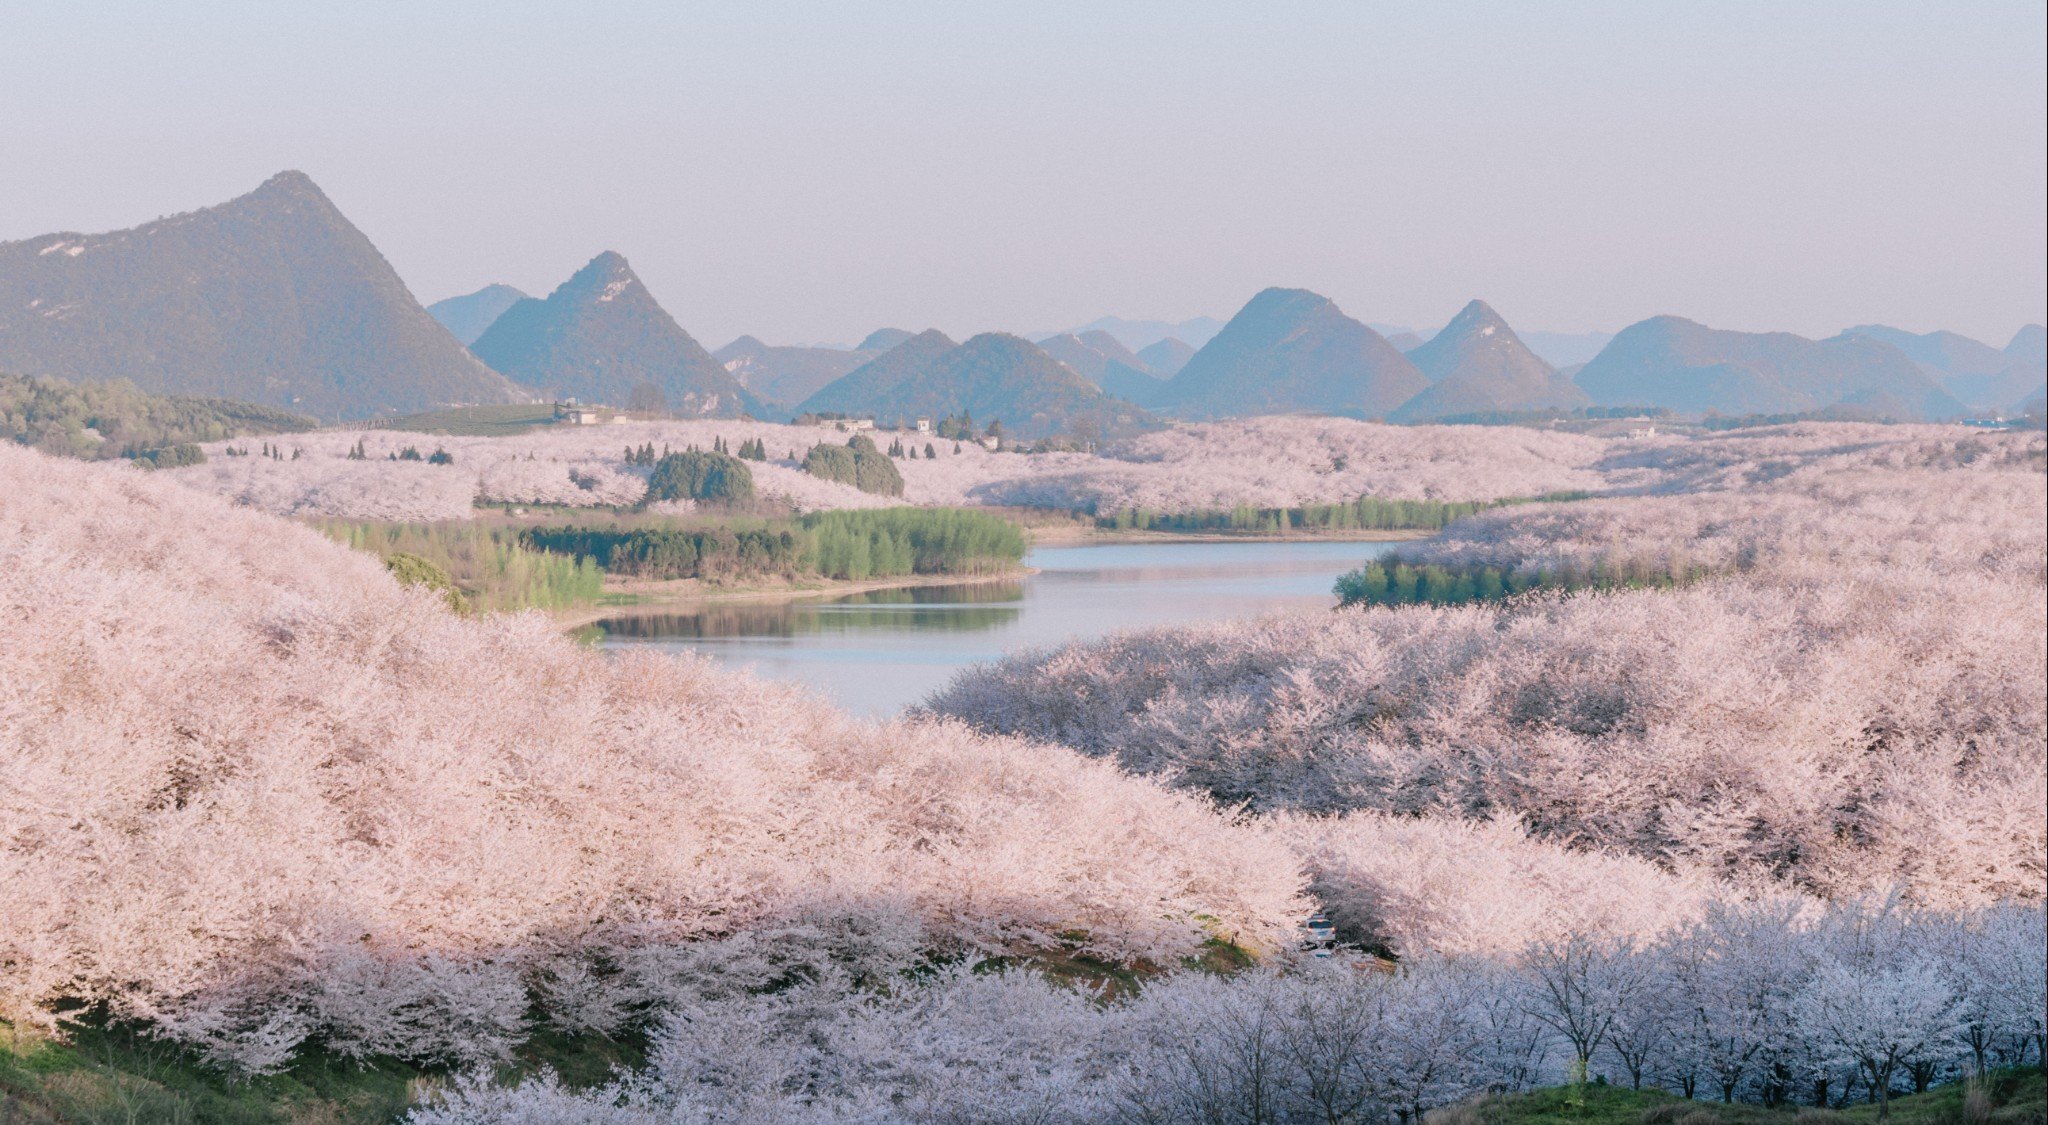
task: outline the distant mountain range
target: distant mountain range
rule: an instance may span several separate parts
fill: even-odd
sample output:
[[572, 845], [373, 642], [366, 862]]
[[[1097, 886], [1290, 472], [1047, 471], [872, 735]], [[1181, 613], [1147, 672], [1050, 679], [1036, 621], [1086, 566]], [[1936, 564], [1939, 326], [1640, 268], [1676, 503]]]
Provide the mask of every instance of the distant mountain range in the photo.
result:
[[[1547, 364], [1559, 369], [1581, 365], [1590, 360], [1613, 338], [1613, 334], [1604, 332], [1564, 333], [1527, 331], [1518, 333], [1518, 337], [1528, 349]], [[1368, 321], [1369, 326], [1387, 338], [1389, 342], [1405, 353], [1434, 338], [1434, 331]]]
[[711, 354], [773, 414], [784, 412], [787, 406], [798, 403], [875, 356], [876, 352], [822, 347], [771, 346], [752, 336], [743, 336]]
[[502, 284], [492, 284], [469, 294], [445, 299], [427, 306], [426, 311], [466, 346], [473, 344], [505, 311], [528, 295], [516, 288]]
[[477, 403], [522, 401], [527, 393], [484, 365], [422, 309], [382, 255], [305, 174], [288, 170], [230, 202], [107, 234], [60, 233], [0, 245], [0, 370], [79, 381], [125, 379], [150, 392], [199, 395], [284, 407], [330, 420]]
[[1849, 328], [1843, 335], [1870, 338], [1896, 347], [1921, 366], [1922, 370], [1978, 414], [2013, 410], [2048, 386], [2048, 363], [2042, 356], [2042, 325], [2030, 325], [2022, 328], [2004, 350], [1952, 332], [1938, 331], [1920, 334], [1881, 325], [1866, 325]]
[[472, 344], [475, 354], [498, 372], [549, 395], [622, 406], [654, 406], [680, 415], [725, 417], [766, 413], [760, 401], [670, 317], [618, 253], [608, 251], [597, 256], [544, 299], [524, 298], [513, 305]]
[[985, 333], [957, 345], [934, 329], [913, 337], [815, 394], [800, 405], [799, 411], [855, 413], [890, 421], [971, 413], [978, 425], [1000, 420], [1009, 436], [1026, 440], [1091, 430], [1099, 437], [1111, 437], [1149, 427], [1154, 421], [1140, 408], [1104, 393], [1094, 382], [1026, 339], [1003, 333]]
[[1331, 300], [1306, 290], [1273, 288], [1259, 293], [1167, 383], [1160, 403], [1169, 413], [1193, 419], [1294, 412], [1318, 412], [1368, 418], [1385, 416], [1430, 385], [1420, 370], [1373, 329], [1345, 315]]
[[1178, 322], [1151, 320], [1134, 320], [1112, 316], [1107, 316], [1053, 335], [1067, 334], [1078, 337], [1092, 331], [1105, 332], [1131, 351], [1141, 351], [1164, 340], [1177, 339], [1195, 349], [1204, 345], [1222, 329], [1223, 322], [1211, 317], [1198, 317]]
[[[1107, 394], [1141, 406], [1155, 403], [1164, 391], [1165, 382], [1139, 354], [1133, 352], [1105, 330], [1090, 330], [1080, 334], [1063, 334], [1039, 342], [1039, 346], [1048, 354], [1084, 376]], [[1154, 351], [1176, 344], [1183, 348], [1188, 346], [1175, 338], [1150, 345]]]
[[1473, 299], [1439, 334], [1405, 353], [1432, 384], [1391, 413], [1390, 421], [1415, 422], [1486, 412], [1575, 409], [1589, 404], [1586, 393], [1529, 349], [1506, 322], [1485, 302]]
[[1479, 300], [1436, 334], [1362, 323], [1306, 289], [1261, 291], [1226, 324], [1204, 317], [1177, 322], [1104, 318], [1034, 343], [996, 332], [958, 343], [934, 330], [877, 329], [855, 348], [776, 346], [746, 335], [711, 355], [666, 312], [618, 253], [601, 254], [543, 300], [497, 284], [422, 309], [383, 257], [302, 172], [284, 172], [225, 204], [102, 235], [57, 233], [0, 245], [0, 370], [85, 383], [126, 378], [143, 390], [280, 406], [334, 421], [556, 395], [690, 415], [782, 417], [798, 411], [921, 417], [970, 410], [982, 421], [1000, 417], [1019, 438], [1080, 428], [1106, 435], [1146, 427], [1160, 417], [1198, 419], [1300, 411], [1406, 421], [1603, 406], [1649, 406], [1720, 415], [1815, 413], [1925, 421], [2014, 412], [2048, 397], [2048, 330], [2028, 324], [2003, 349], [1951, 332], [1859, 325], [1829, 339], [1717, 330], [1674, 316], [1653, 317], [1616, 334], [1519, 333]]
[[796, 413], [834, 413], [852, 415], [875, 415], [881, 403], [889, 400], [898, 387], [912, 380], [940, 357], [958, 347], [958, 343], [936, 329], [929, 329], [906, 339], [801, 401], [796, 409]]
[[1167, 379], [1177, 374], [1197, 351], [1196, 347], [1177, 338], [1170, 337], [1139, 349], [1136, 354], [1148, 371], [1162, 379]]
[[1626, 328], [1575, 376], [1596, 405], [1643, 405], [1690, 413], [1717, 412], [1730, 415], [1792, 413], [1841, 408], [1875, 417], [1918, 420], [1955, 418], [1968, 412], [1963, 403], [1925, 374], [1917, 363], [1893, 345], [1866, 335], [1846, 334], [1819, 341], [1787, 333], [1749, 333], [1712, 329], [1677, 316], [1659, 316]]

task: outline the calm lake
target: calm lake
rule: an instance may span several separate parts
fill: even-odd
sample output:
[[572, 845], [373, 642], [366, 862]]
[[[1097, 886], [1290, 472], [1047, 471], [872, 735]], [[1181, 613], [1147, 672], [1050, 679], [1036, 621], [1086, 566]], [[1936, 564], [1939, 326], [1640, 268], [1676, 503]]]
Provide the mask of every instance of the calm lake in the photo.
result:
[[710, 605], [684, 612], [627, 614], [597, 622], [604, 647], [650, 645], [697, 650], [763, 675], [808, 683], [855, 713], [890, 714], [943, 686], [960, 667], [1013, 652], [1126, 629], [1248, 616], [1275, 609], [1332, 606], [1335, 577], [1396, 545], [1383, 542], [1197, 542], [1033, 548], [1023, 561], [1040, 572], [1020, 579], [971, 584], [912, 587], [789, 601]]

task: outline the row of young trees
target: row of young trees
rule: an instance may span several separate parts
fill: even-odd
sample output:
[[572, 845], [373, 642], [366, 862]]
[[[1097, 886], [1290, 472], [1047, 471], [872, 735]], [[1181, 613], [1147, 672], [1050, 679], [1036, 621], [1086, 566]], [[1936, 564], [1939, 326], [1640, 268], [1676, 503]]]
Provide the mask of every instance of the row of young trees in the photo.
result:
[[481, 1076], [412, 1118], [415, 1125], [562, 1119], [615, 1123], [764, 1120], [1314, 1123], [1421, 1122], [1425, 1113], [1475, 1095], [1593, 1079], [1709, 1100], [1829, 1107], [1875, 1101], [1882, 1115], [1892, 1095], [2042, 1061], [2044, 917], [2037, 906], [1959, 915], [1920, 915], [1850, 906], [1812, 917], [1786, 905], [1753, 902], [1642, 944], [1582, 935], [1532, 946], [1510, 958], [1419, 956], [1398, 964], [1332, 960], [1221, 977], [1184, 971], [1108, 1002], [1021, 971], [986, 974], [966, 966], [912, 973], [868, 955], [770, 990], [708, 995], [667, 1012], [645, 1078], [575, 1095], [546, 1080], [502, 1090]]
[[1504, 570], [1497, 566], [1423, 563], [1411, 565], [1396, 555], [1388, 555], [1340, 576], [1333, 587], [1341, 605], [1455, 605], [1496, 600], [1538, 590], [1563, 592], [1670, 587], [1689, 584], [1707, 577], [1710, 572], [1705, 566], [1623, 557], [1603, 557], [1589, 565], [1563, 564], [1555, 568]]
[[523, 531], [523, 543], [534, 550], [590, 561], [608, 573], [646, 579], [698, 578], [723, 581], [761, 577], [814, 575], [844, 580], [924, 574], [988, 574], [1016, 565], [1025, 550], [1021, 532], [1006, 520], [978, 512], [955, 509], [891, 508], [818, 513], [796, 520], [700, 527], [543, 527]]
[[588, 528], [572, 526], [532, 528], [522, 532], [524, 543], [535, 550], [596, 565], [606, 573], [635, 578], [661, 580], [696, 578], [724, 581], [774, 576], [793, 577], [804, 570], [811, 546], [792, 526], [772, 524], [757, 526], [714, 526], [694, 528]]
[[960, 509], [889, 508], [834, 511], [807, 515], [800, 522], [814, 540], [817, 571], [829, 577], [848, 579], [907, 574], [991, 574], [1017, 566], [1026, 546], [1020, 529], [1008, 521], [985, 513]]
[[405, 585], [419, 585], [442, 592], [452, 607], [467, 613], [565, 607], [595, 600], [602, 591], [603, 573], [596, 560], [546, 552], [524, 542], [518, 529], [480, 522], [413, 523], [372, 521], [316, 521], [315, 525], [337, 542], [378, 555]]
[[1259, 507], [1243, 503], [1227, 509], [1198, 509], [1164, 513], [1144, 508], [1129, 508], [1095, 516], [1098, 528], [1121, 530], [1221, 531], [1281, 534], [1297, 531], [1400, 530], [1440, 530], [1453, 521], [1490, 508], [1521, 503], [1585, 499], [1586, 492], [1556, 492], [1537, 497], [1484, 501], [1392, 500], [1367, 496], [1347, 503], [1312, 504], [1283, 507]]

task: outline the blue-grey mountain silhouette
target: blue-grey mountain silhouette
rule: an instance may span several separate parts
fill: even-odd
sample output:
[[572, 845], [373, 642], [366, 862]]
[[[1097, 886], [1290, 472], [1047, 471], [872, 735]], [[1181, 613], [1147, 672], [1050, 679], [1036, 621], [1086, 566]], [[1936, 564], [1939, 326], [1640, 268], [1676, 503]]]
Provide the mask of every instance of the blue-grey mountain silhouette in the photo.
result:
[[622, 406], [651, 397], [667, 411], [678, 415], [727, 417], [762, 413], [761, 403], [667, 314], [619, 254], [608, 251], [597, 256], [544, 299], [525, 298], [512, 306], [472, 345], [477, 356], [508, 377], [555, 397]]
[[1713, 329], [1676, 316], [1659, 316], [1628, 327], [1578, 373], [1576, 380], [1597, 405], [1665, 407], [1678, 412], [1734, 415], [1809, 412], [1845, 405], [1897, 420], [1939, 420], [1968, 413], [1962, 403], [1928, 377], [1908, 355], [1889, 344], [1865, 336], [1845, 335], [1817, 341], [1787, 333], [1749, 333]]
[[869, 353], [871, 355], [879, 355], [910, 339], [915, 333], [900, 328], [887, 327], [878, 329], [871, 333], [856, 346], [855, 350]]
[[1159, 320], [1136, 320], [1113, 316], [1107, 316], [1067, 330], [1067, 334], [1079, 336], [1091, 331], [1104, 331], [1128, 348], [1138, 352], [1164, 339], [1178, 339], [1195, 348], [1203, 347], [1222, 327], [1224, 322], [1206, 316], [1175, 322]]
[[1156, 402], [1165, 387], [1164, 380], [1153, 373], [1143, 359], [1105, 331], [1091, 330], [1081, 334], [1062, 334], [1039, 342], [1039, 346], [1054, 358], [1083, 375], [1109, 395], [1140, 405]]
[[915, 377], [940, 356], [959, 345], [937, 329], [929, 329], [901, 342], [801, 401], [796, 408], [797, 413], [835, 413], [851, 415], [874, 415], [877, 406], [898, 386]]
[[1976, 412], [1993, 412], [2012, 408], [2041, 386], [2047, 376], [2040, 361], [2031, 363], [1980, 341], [1949, 331], [1917, 333], [1881, 325], [1861, 325], [1846, 330], [1845, 335], [1860, 335], [1893, 345], [1920, 364], [1925, 372]]
[[1150, 415], [1130, 403], [1111, 397], [1079, 373], [1057, 361], [1027, 339], [1004, 333], [987, 333], [973, 337], [932, 361], [873, 405], [878, 419], [934, 418], [970, 412], [979, 423], [1001, 420], [1008, 435], [1025, 440], [1071, 433], [1110, 438], [1153, 425]]
[[421, 307], [382, 255], [305, 174], [290, 170], [225, 203], [120, 231], [91, 235], [64, 232], [0, 245], [0, 370], [79, 381], [128, 379], [145, 391], [215, 397], [285, 407], [332, 421], [466, 404], [523, 401], [527, 393], [480, 362]]
[[1437, 335], [1405, 353], [1432, 384], [1393, 412], [1390, 421], [1419, 422], [1466, 414], [1553, 409], [1568, 410], [1588, 405], [1586, 393], [1533, 353], [1499, 315], [1482, 301], [1473, 300]]
[[1309, 291], [1273, 288], [1259, 293], [1169, 381], [1162, 401], [1166, 410], [1190, 418], [1215, 418], [1294, 412], [1317, 412], [1365, 418], [1381, 418], [1430, 385], [1426, 376], [1373, 329], [1345, 315], [1331, 300]]
[[492, 284], [471, 293], [442, 300], [427, 306], [427, 311], [465, 346], [473, 344], [494, 321], [514, 304], [529, 296], [510, 285]]
[[1137, 350], [1136, 354], [1150, 372], [1161, 379], [1169, 379], [1180, 371], [1197, 350], [1195, 346], [1176, 337], [1169, 337]]
[[743, 336], [711, 354], [773, 415], [787, 415], [788, 409], [872, 358], [875, 353], [837, 348], [769, 345], [750, 335]]

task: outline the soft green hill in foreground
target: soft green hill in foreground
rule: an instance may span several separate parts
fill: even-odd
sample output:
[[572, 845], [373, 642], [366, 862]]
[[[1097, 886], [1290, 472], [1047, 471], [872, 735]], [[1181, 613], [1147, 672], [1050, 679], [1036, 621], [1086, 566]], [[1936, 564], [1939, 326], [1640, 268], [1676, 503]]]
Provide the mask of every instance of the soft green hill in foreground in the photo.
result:
[[[65, 1044], [0, 1021], [0, 1123], [199, 1122], [263, 1123], [316, 1122], [346, 1125], [396, 1122], [418, 1095], [445, 1081], [442, 1075], [385, 1059], [364, 1065], [314, 1054], [281, 1074], [237, 1082], [200, 1066], [175, 1048], [127, 1032], [87, 1028]], [[1860, 1102], [1839, 1111], [1720, 1103], [1596, 1083], [1580, 1087], [1553, 1087], [1516, 1095], [1483, 1097], [1429, 1113], [1427, 1125], [1793, 1125], [1868, 1125], [1878, 1120], [1877, 1106]], [[1894, 1125], [2031, 1125], [2048, 1120], [2048, 1101], [2041, 1072], [2032, 1069], [1996, 1072], [1984, 1084], [1956, 1083], [1892, 1100], [1888, 1122]], [[641, 1043], [592, 1037], [535, 1041], [499, 1072], [508, 1082], [548, 1067], [574, 1087], [603, 1083], [615, 1067], [637, 1067], [643, 1060]]]

